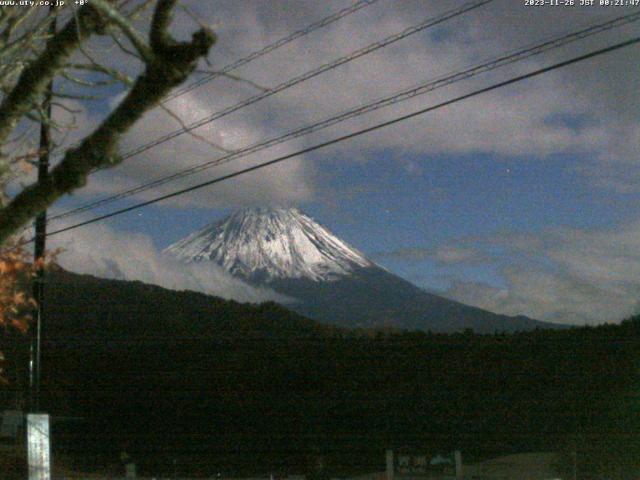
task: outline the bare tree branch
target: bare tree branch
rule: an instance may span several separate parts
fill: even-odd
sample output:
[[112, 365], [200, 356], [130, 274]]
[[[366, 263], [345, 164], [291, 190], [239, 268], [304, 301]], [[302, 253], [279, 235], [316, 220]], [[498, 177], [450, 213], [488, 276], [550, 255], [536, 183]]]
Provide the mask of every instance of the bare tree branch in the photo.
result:
[[63, 70], [60, 72], [60, 76], [64, 78], [73, 84], [83, 87], [99, 87], [110, 86], [121, 81], [112, 77], [106, 80], [86, 80]]
[[232, 151], [214, 143], [211, 141], [189, 129], [185, 122], [181, 119], [179, 115], [174, 112], [168, 107], [162, 103], [158, 106], [169, 115], [187, 132], [189, 136], [210, 146], [217, 150], [228, 154], [233, 152]]
[[[170, 36], [168, 31], [171, 21], [171, 15], [178, 0], [158, 0], [156, 8], [154, 12], [151, 25], [150, 36], [149, 36], [151, 47], [155, 52], [159, 52], [175, 42]], [[204, 32], [204, 29], [199, 30]]]
[[73, 64], [67, 65], [68, 69], [89, 71], [99, 73], [112, 78], [116, 81], [120, 82], [128, 86], [132, 86], [134, 82], [132, 78], [125, 74], [115, 69], [104, 66], [97, 63], [93, 63], [89, 65], [83, 64]]
[[0, 105], [0, 146], [4, 142], [15, 127], [19, 120], [42, 95], [47, 85], [79, 45], [83, 38], [93, 33], [104, 29], [104, 22], [89, 5], [81, 8], [77, 19], [70, 20], [60, 32], [56, 34], [39, 57], [23, 70], [16, 85]]
[[[147, 111], [159, 104], [161, 99], [172, 89], [182, 83], [195, 69], [200, 58], [205, 57], [215, 41], [215, 35], [207, 29], [197, 30], [189, 42], [177, 42], [168, 34], [172, 10], [175, 6], [176, 0], [159, 0], [153, 15], [149, 37], [151, 54], [144, 71], [137, 79], [125, 98], [92, 134], [85, 138], [78, 147], [68, 150], [61, 161], [52, 171], [47, 180], [25, 188], [8, 203], [6, 207], [0, 210], [0, 245], [37, 214], [44, 210], [60, 197], [84, 185], [90, 172], [96, 169], [118, 164], [121, 160], [116, 150], [119, 139]], [[22, 74], [42, 71], [50, 79], [54, 73], [62, 67], [62, 62], [80, 42], [75, 26], [67, 25], [55, 38], [57, 46], [47, 50], [34, 62], [39, 68], [29, 67]], [[0, 132], [0, 143], [6, 138], [9, 128], [3, 125], [17, 120], [24, 108], [19, 100], [27, 103], [32, 93], [25, 98], [14, 99], [6, 108], [0, 108]], [[78, 26], [80, 31], [88, 33], [98, 29], [104, 31], [104, 24], [94, 24], [95, 11], [85, 9], [80, 15]], [[23, 80], [33, 91], [41, 88], [39, 82], [29, 76], [27, 80]], [[54, 69], [43, 67], [43, 57], [56, 64]]]
[[138, 60], [143, 61], [143, 60], [140, 56], [140, 55], [126, 47], [118, 37], [115, 33], [110, 33], [110, 35], [114, 42], [118, 47], [121, 51]]
[[151, 49], [146, 43], [144, 39], [140, 34], [133, 26], [128, 19], [122, 15], [108, 2], [104, 0], [92, 0], [92, 5], [97, 9], [119, 28], [126, 36], [145, 62], [149, 63], [153, 61], [153, 53]]

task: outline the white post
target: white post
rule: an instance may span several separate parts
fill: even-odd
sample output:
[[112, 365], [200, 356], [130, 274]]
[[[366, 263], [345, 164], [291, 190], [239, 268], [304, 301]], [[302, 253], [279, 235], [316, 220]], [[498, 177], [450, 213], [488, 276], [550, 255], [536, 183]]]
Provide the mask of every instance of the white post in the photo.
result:
[[27, 415], [27, 443], [28, 465], [28, 476], [29, 480], [51, 480], [50, 449], [50, 440], [49, 415], [45, 414], [30, 414]]
[[132, 480], [137, 478], [136, 471], [136, 467], [135, 463], [127, 463], [125, 467], [125, 478], [128, 480]]
[[455, 450], [454, 452], [455, 470], [455, 474], [456, 478], [461, 478], [462, 476], [462, 460], [461, 453], [459, 450]]
[[390, 450], [386, 450], [386, 480], [393, 480], [394, 478], [394, 457], [393, 450], [388, 449]]

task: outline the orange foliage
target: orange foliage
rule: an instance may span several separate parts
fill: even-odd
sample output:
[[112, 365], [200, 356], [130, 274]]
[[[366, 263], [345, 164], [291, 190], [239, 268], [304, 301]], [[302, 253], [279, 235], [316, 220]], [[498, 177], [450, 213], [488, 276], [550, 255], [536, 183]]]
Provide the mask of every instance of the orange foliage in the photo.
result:
[[0, 251], [0, 325], [6, 328], [10, 326], [24, 332], [28, 329], [28, 325], [31, 318], [30, 314], [25, 311], [30, 307], [35, 307], [35, 301], [31, 295], [28, 286], [28, 281], [33, 275], [37, 266], [32, 263], [28, 262], [28, 254], [22, 246], [13, 246]]
[[[30, 260], [30, 254], [24, 247], [22, 242], [18, 241], [12, 245], [6, 246], [0, 249], [0, 328], [7, 329], [14, 329], [22, 333], [27, 333], [32, 317], [32, 311], [37, 306], [32, 294], [31, 282], [38, 270], [45, 267], [55, 255], [49, 255], [34, 262]], [[0, 363], [5, 359], [0, 351]], [[2, 381], [2, 369], [0, 369], [0, 381]]]

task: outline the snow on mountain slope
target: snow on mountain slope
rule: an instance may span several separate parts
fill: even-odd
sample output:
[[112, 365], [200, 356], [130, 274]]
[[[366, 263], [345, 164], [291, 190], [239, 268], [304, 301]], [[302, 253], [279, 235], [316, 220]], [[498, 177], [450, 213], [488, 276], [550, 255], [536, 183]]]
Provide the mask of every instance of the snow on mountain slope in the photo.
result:
[[237, 212], [217, 223], [195, 232], [166, 249], [166, 253], [187, 264], [211, 261], [232, 274], [255, 285], [264, 286], [295, 300], [287, 307], [311, 319], [350, 328], [392, 327], [413, 330], [440, 332], [458, 332], [470, 328], [478, 332], [520, 331], [553, 326], [524, 317], [508, 317], [456, 302], [425, 291], [368, 260], [364, 255], [335, 236], [326, 229], [296, 209], [282, 209], [253, 208]]
[[297, 209], [273, 208], [251, 208], [236, 212], [221, 221], [197, 231], [167, 248], [165, 252], [186, 263], [198, 262], [206, 260], [213, 261], [231, 273], [249, 279], [259, 279], [266, 282], [276, 279], [309, 279], [315, 281], [332, 281], [350, 273], [356, 268], [374, 266], [362, 253], [347, 244]]

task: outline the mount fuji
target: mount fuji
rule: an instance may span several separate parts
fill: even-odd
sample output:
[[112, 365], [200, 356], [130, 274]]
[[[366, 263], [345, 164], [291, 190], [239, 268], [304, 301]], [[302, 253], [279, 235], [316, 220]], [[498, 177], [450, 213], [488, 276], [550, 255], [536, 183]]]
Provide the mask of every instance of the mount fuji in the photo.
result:
[[338, 238], [327, 229], [297, 209], [273, 208], [249, 208], [234, 213], [222, 220], [195, 232], [167, 248], [164, 252], [186, 264], [210, 261], [216, 263], [231, 274], [251, 284], [267, 287], [296, 300], [286, 307], [313, 319], [345, 327], [382, 327], [439, 332], [453, 332], [469, 329], [482, 333], [523, 331], [538, 328], [556, 328], [560, 325], [541, 322], [522, 316], [514, 317], [496, 314], [479, 308], [466, 305], [425, 291], [376, 264], [359, 251]]
[[235, 276], [251, 281], [271, 283], [275, 280], [294, 279], [304, 279], [314, 281], [332, 281], [348, 275], [356, 269], [375, 266], [363, 254], [339, 239], [326, 229], [296, 209], [267, 208], [253, 208], [236, 212], [220, 222], [197, 231], [164, 251], [188, 264], [207, 260], [213, 261]]

